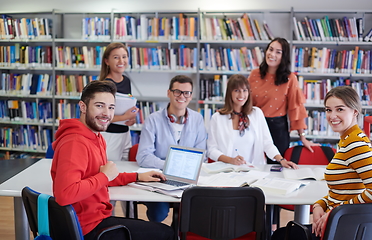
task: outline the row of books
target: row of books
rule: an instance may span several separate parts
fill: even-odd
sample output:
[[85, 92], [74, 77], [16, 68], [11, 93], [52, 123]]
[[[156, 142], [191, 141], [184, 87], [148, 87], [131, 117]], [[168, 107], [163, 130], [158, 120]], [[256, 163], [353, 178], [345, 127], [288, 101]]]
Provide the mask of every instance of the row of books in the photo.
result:
[[44, 18], [22, 18], [16, 19], [8, 15], [1, 15], [0, 20], [0, 39], [15, 39], [19, 40], [26, 39], [52, 39], [52, 19]]
[[98, 46], [92, 47], [84, 46], [80, 47], [60, 46], [55, 46], [56, 62], [56, 68], [95, 68], [99, 69], [101, 65], [101, 60], [104, 52], [107, 46]]
[[[306, 134], [316, 136], [320, 139], [328, 137], [339, 137], [339, 133], [334, 132], [328, 123], [326, 117], [326, 113], [324, 110], [318, 111], [320, 110], [310, 110], [312, 111], [308, 111], [308, 116], [305, 120], [307, 127], [305, 131]], [[363, 125], [363, 119], [364, 115], [361, 114], [361, 116], [358, 120], [358, 125], [362, 127]]]
[[11, 73], [2, 73], [0, 76], [0, 94], [21, 95], [27, 95], [49, 96], [53, 95], [53, 90], [55, 95], [66, 96], [80, 96], [81, 93], [84, 86], [91, 81], [98, 79], [98, 76], [86, 75], [56, 75], [55, 85], [55, 89], [52, 88], [54, 79], [53, 80], [52, 75], [46, 74], [33, 74], [29, 73], [25, 74]]
[[60, 100], [57, 104], [57, 114], [56, 119], [59, 120], [63, 119], [80, 118], [80, 108], [78, 103], [72, 103], [65, 100]]
[[[14, 100], [0, 100], [0, 120], [5, 121], [15, 122], [22, 123], [47, 123], [52, 124], [54, 123], [52, 109], [52, 101], [41, 101], [37, 102]], [[70, 103], [65, 100], [61, 100], [57, 103], [56, 120], [75, 118], [80, 118], [80, 111], [78, 103]]]
[[110, 40], [110, 22], [111, 22], [110, 18], [95, 17], [91, 17], [89, 18], [83, 18], [82, 21], [82, 37], [83, 39], [96, 40]]
[[214, 79], [206, 79], [204, 78], [200, 79], [200, 87], [199, 92], [200, 94], [199, 99], [204, 100], [219, 101], [223, 101], [225, 97], [225, 95], [227, 84], [227, 79], [228, 81], [227, 75], [221, 75], [223, 76], [218, 75], [214, 75]]
[[7, 67], [52, 67], [52, 46], [33, 46], [21, 45], [17, 43], [9, 46], [0, 46], [0, 66]]
[[358, 45], [352, 50], [339, 50], [327, 48], [318, 48], [314, 47], [310, 48], [300, 48], [294, 47], [294, 71], [301, 73], [341, 73], [364, 74], [368, 74], [372, 73], [372, 51], [360, 49]]
[[307, 17], [301, 20], [297, 20], [297, 18], [293, 17], [294, 26], [294, 30], [295, 36], [297, 40], [310, 41], [372, 41], [372, 28], [368, 33], [364, 35], [364, 18], [347, 17], [339, 18], [330, 18], [327, 16], [322, 17], [324, 18], [318, 19], [314, 19]]
[[4, 127], [0, 129], [0, 146], [8, 148], [28, 150], [35, 150], [39, 151], [46, 150], [49, 145], [51, 144], [52, 140], [52, 130], [45, 128], [39, 128], [35, 126], [25, 125], [19, 125], [21, 126], [8, 127]]
[[129, 54], [129, 68], [136, 70], [196, 70], [197, 56], [197, 48], [190, 48], [180, 44], [179, 48], [164, 48], [159, 46], [155, 48], [128, 47]]
[[0, 153], [0, 160], [18, 159], [35, 158], [36, 158], [40, 159], [45, 157], [45, 154], [41, 153], [37, 154], [33, 153], [18, 152], [2, 151]]
[[24, 122], [35, 123], [53, 123], [52, 110], [52, 102], [43, 101], [37, 102], [39, 103], [29, 101], [9, 100], [0, 100], [0, 119], [4, 121]]
[[181, 13], [177, 16], [167, 17], [148, 17], [143, 14], [137, 19], [131, 16], [115, 17], [114, 20], [114, 35], [116, 40], [144, 40], [142, 41], [151, 40], [191, 40], [196, 41], [198, 34], [198, 17], [188, 17]]
[[138, 131], [130, 131], [131, 137], [132, 146], [139, 143], [140, 139], [140, 132]]
[[261, 25], [257, 19], [253, 19], [249, 14], [244, 13], [242, 16], [236, 19], [228, 18], [225, 16], [222, 18], [213, 17], [209, 18], [207, 17], [202, 19], [201, 26], [201, 40], [271, 40], [275, 38], [272, 32], [264, 20]]
[[326, 114], [324, 110], [323, 111], [315, 110], [311, 110], [313, 111], [308, 111], [308, 116], [305, 120], [307, 127], [305, 131], [306, 134], [311, 135], [319, 136], [320, 139], [323, 136], [336, 136], [340, 135], [334, 132], [333, 132], [326, 119]]
[[323, 102], [327, 92], [333, 88], [339, 86], [350, 86], [355, 89], [359, 96], [361, 101], [362, 105], [368, 106], [372, 105], [371, 98], [372, 100], [372, 83], [368, 83], [361, 79], [359, 80], [354, 80], [339, 78], [333, 81], [329, 79], [317, 80], [305, 80], [303, 76], [299, 76], [299, 87], [303, 90], [304, 96], [305, 94], [306, 103], [311, 104], [323, 104]]
[[151, 113], [158, 111], [158, 110], [166, 108], [168, 103], [166, 102], [154, 102], [144, 101], [146, 102], [141, 101], [136, 103], [136, 105], [139, 110], [136, 117], [136, 125], [134, 126], [141, 126], [145, 121]]
[[209, 45], [211, 44], [206, 44], [201, 48], [200, 57], [200, 70], [210, 70], [233, 71], [249, 71], [259, 67], [259, 64], [262, 62], [264, 55], [263, 49], [257, 46], [252, 49], [246, 47], [236, 48], [228, 48], [220, 47], [214, 48]]

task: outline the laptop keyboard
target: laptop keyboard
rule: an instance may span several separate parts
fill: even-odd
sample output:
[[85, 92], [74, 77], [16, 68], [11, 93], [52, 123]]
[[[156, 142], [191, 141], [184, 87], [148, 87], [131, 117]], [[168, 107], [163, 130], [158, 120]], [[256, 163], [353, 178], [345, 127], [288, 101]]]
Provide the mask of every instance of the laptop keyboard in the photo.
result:
[[189, 185], [188, 183], [179, 182], [174, 180], [165, 180], [167, 181], [162, 181], [162, 183], [163, 183], [174, 186], [178, 187], [182, 186]]

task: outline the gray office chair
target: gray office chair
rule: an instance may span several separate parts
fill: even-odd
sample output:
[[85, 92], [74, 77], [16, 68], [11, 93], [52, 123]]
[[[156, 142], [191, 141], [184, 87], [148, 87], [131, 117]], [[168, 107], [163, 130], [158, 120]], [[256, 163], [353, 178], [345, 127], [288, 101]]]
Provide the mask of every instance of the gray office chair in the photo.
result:
[[[50, 235], [53, 240], [84, 240], [80, 225], [76, 214], [74, 208], [70, 205], [65, 206], [61, 206], [56, 202], [54, 197], [50, 197], [48, 201], [49, 221]], [[37, 192], [28, 187], [24, 187], [22, 191], [22, 198], [23, 202], [26, 212], [29, 223], [30, 228], [33, 234], [34, 238], [38, 235], [37, 206], [38, 196], [41, 194]], [[116, 230], [120, 230], [124, 231], [126, 235], [126, 239], [132, 239], [129, 230], [125, 226], [121, 225], [116, 225], [111, 227], [103, 229], [102, 231], [97, 234], [96, 239], [98, 240], [106, 233], [110, 231]]]
[[[341, 205], [335, 208], [330, 212], [327, 220], [325, 229], [323, 233], [322, 240], [335, 240], [339, 239], [356, 240], [370, 240], [372, 235], [372, 203], [367, 203], [365, 204], [347, 204]], [[311, 233], [307, 227], [293, 221], [290, 221], [287, 225], [286, 229], [286, 233], [285, 240], [295, 240], [299, 239], [299, 234], [306, 236], [306, 239], [311, 239]], [[291, 234], [293, 231], [294, 235]]]

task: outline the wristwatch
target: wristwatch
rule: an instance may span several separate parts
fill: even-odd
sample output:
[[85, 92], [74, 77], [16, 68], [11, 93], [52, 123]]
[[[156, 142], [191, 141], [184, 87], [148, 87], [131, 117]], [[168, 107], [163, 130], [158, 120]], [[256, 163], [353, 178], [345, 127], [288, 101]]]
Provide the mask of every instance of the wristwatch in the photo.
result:
[[307, 135], [304, 133], [306, 132], [303, 132], [299, 134], [299, 137]]

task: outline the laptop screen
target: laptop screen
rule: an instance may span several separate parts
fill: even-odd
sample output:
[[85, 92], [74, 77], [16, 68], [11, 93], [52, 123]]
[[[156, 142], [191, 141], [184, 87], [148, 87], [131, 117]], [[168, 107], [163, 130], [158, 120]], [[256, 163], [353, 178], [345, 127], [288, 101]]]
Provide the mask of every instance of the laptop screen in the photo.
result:
[[178, 178], [186, 179], [194, 181], [197, 181], [202, 163], [204, 159], [205, 150], [178, 146], [170, 146], [163, 171], [166, 176], [172, 176]]

